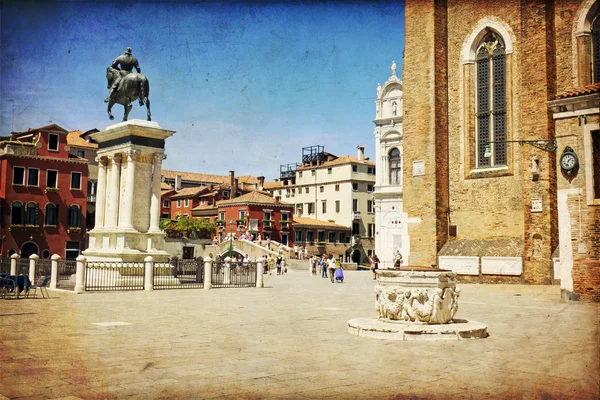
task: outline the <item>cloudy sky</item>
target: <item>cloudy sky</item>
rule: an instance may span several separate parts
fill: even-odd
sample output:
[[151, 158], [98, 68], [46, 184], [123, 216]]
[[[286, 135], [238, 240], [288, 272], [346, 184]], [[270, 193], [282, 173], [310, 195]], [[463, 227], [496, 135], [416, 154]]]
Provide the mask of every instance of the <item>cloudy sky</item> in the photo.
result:
[[[279, 165], [300, 161], [302, 147], [320, 144], [330, 153], [355, 155], [357, 144], [366, 145], [366, 156], [374, 156], [374, 124], [376, 85], [390, 77], [390, 62], [396, 61], [400, 78], [404, 43], [404, 12], [402, 3], [367, 4], [363, 3], [301, 3], [134, 2], [48, 1], [40, 3], [5, 0], [1, 9], [0, 114], [1, 135], [30, 128], [55, 123], [69, 130], [105, 129], [110, 124], [103, 101], [108, 94], [105, 69], [127, 46], [131, 47], [149, 81], [152, 116], [163, 128], [178, 131], [167, 143], [165, 169], [221, 174], [233, 169], [237, 175], [263, 175], [270, 179], [278, 177]], [[144, 109], [135, 104], [129, 118], [145, 119]], [[123, 107], [114, 105], [115, 123], [123, 117]]]

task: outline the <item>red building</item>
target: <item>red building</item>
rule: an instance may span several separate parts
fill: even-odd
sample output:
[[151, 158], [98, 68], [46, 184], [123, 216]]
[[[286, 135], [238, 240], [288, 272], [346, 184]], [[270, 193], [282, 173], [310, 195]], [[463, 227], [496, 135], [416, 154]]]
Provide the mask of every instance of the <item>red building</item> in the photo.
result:
[[53, 254], [57, 254], [64, 258], [76, 258], [82, 249], [83, 239], [85, 234], [86, 194], [88, 175], [88, 167], [87, 160], [70, 154], [67, 144], [67, 131], [57, 125], [54, 124], [22, 132], [14, 132], [8, 137], [0, 138], [0, 227], [2, 234], [0, 245], [0, 254], [5, 257], [18, 252], [23, 258], [35, 253], [44, 258], [48, 258]]
[[278, 198], [273, 198], [267, 192], [253, 191], [238, 197], [227, 200], [217, 201], [218, 215], [221, 227], [220, 232], [223, 239], [228, 233], [233, 233], [237, 236], [248, 231], [256, 237], [260, 235], [262, 239], [270, 238], [285, 245], [293, 245], [294, 237], [294, 231], [292, 226], [294, 205], [289, 203], [280, 202]]

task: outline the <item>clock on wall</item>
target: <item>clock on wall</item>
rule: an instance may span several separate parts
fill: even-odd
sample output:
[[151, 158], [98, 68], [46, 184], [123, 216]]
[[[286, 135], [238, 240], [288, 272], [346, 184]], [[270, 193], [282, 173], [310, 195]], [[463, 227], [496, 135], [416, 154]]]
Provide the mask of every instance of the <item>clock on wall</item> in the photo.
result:
[[572, 174], [578, 169], [579, 165], [578, 157], [577, 156], [573, 149], [567, 146], [564, 150], [560, 158], [560, 166], [563, 171], [567, 174]]

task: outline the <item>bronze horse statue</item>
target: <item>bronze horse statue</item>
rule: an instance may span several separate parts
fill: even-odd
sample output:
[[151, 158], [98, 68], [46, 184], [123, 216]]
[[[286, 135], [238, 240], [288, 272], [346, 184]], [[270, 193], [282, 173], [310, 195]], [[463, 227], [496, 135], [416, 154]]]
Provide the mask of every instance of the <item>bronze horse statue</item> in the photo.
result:
[[110, 89], [117, 78], [121, 76], [121, 81], [118, 86], [117, 90], [109, 101], [107, 110], [110, 120], [115, 119], [110, 110], [114, 104], [119, 104], [123, 105], [125, 110], [124, 114], [123, 121], [127, 121], [129, 113], [133, 107], [131, 103], [138, 99], [140, 106], [146, 104], [147, 110], [147, 120], [151, 122], [150, 102], [148, 98], [149, 94], [149, 81], [145, 76], [139, 73], [123, 71], [111, 67], [107, 67], [106, 75], [108, 82], [108, 88]]

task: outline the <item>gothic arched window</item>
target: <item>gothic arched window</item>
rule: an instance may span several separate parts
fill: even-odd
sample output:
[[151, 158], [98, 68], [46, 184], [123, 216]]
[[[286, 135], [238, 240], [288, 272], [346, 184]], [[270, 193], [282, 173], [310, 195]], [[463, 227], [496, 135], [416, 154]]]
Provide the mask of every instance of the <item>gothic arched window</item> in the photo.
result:
[[28, 202], [26, 207], [25, 220], [25, 224], [30, 225], [38, 225], [38, 207], [37, 203], [32, 202]]
[[45, 212], [45, 225], [53, 226], [57, 226], [58, 224], [58, 208], [55, 204], [50, 203], [46, 205]]
[[596, 14], [592, 22], [591, 28], [592, 38], [592, 57], [593, 83], [600, 83], [600, 7], [596, 10]]
[[506, 142], [507, 137], [506, 122], [506, 56], [505, 45], [499, 35], [489, 31], [478, 46], [476, 54], [476, 70], [475, 74], [476, 92], [476, 163], [477, 168], [483, 168], [503, 166], [507, 166]]
[[20, 201], [16, 201], [11, 204], [11, 224], [22, 225], [24, 224], [24, 212], [23, 205]]
[[392, 185], [397, 185], [401, 184], [401, 161], [400, 152], [397, 147], [390, 151], [389, 156], [389, 183]]
[[75, 228], [80, 227], [80, 220], [81, 222], [80, 213], [80, 209], [81, 208], [76, 205], [72, 205], [69, 209], [69, 213], [68, 226], [70, 228]]

